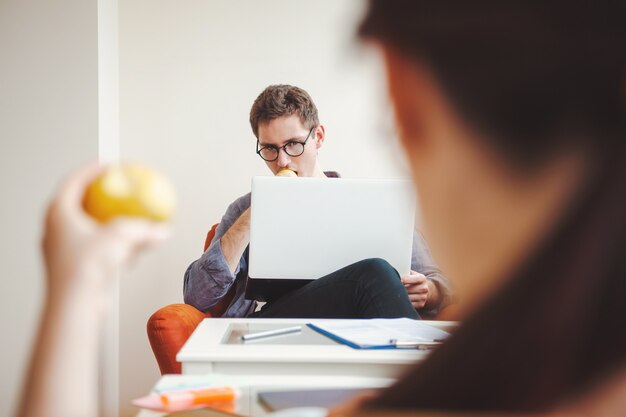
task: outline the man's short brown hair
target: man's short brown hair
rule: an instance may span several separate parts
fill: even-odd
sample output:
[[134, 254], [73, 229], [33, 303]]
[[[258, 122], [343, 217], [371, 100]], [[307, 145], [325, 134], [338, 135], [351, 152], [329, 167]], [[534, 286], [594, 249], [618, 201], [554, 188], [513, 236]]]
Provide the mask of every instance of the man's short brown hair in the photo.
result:
[[319, 125], [318, 112], [316, 106], [308, 93], [301, 88], [289, 85], [271, 85], [266, 88], [255, 100], [251, 109], [250, 116], [250, 123], [254, 134], [258, 139], [258, 128], [260, 123], [268, 122], [279, 117], [297, 114], [306, 130]]

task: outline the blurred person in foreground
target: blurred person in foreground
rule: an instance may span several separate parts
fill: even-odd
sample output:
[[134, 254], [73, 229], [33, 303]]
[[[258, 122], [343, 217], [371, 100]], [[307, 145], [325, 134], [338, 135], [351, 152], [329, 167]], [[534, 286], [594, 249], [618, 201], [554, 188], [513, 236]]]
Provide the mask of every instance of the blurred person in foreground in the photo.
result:
[[164, 239], [168, 233], [167, 226], [136, 218], [117, 218], [104, 225], [98, 223], [87, 215], [83, 209], [82, 204], [85, 187], [105, 169], [101, 166], [92, 165], [72, 174], [63, 184], [48, 208], [42, 245], [46, 274], [46, 289], [40, 326], [23, 391], [18, 417], [34, 416], [94, 417], [98, 415], [98, 340], [109, 297], [109, 289], [116, 279], [119, 268], [127, 266], [143, 249]]
[[[440, 410], [484, 412], [545, 412], [567, 408], [620, 375], [622, 399], [626, 366], [626, 157], [625, 111], [626, 83], [626, 7], [624, 2], [543, 1], [539, 2], [503, 0], [466, 2], [373, 0], [358, 33], [381, 49], [400, 138], [409, 160], [422, 211], [424, 232], [435, 256], [457, 288], [464, 312], [463, 323], [448, 341], [422, 363], [407, 371], [395, 385], [361, 404], [363, 410]], [[626, 415], [625, 409], [612, 409], [614, 415]]]

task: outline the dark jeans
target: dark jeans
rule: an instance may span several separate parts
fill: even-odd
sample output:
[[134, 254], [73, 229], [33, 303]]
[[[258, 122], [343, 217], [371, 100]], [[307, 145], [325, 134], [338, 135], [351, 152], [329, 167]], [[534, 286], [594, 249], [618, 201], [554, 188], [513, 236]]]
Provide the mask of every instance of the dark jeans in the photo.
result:
[[406, 317], [419, 320], [419, 316], [409, 300], [406, 290], [401, 282], [398, 272], [387, 262], [381, 259], [367, 259], [348, 266], [309, 283], [302, 287], [282, 297], [267, 303], [261, 310], [250, 315], [250, 317], [279, 318], [391, 318]]

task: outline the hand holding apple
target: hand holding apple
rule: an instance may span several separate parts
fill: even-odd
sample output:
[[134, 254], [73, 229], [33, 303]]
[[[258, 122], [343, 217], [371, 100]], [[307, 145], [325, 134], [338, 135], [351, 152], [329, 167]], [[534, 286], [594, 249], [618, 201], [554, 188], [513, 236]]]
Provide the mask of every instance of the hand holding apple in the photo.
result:
[[[140, 190], [142, 178], [126, 179], [113, 177], [113, 185], [109, 184], [111, 169], [93, 163], [73, 173], [64, 181], [47, 210], [42, 246], [47, 273], [49, 294], [53, 296], [62, 296], [78, 288], [87, 289], [91, 292], [99, 293], [104, 285], [115, 277], [119, 268], [124, 267], [144, 249], [164, 239], [168, 234], [168, 228], [165, 222], [157, 222], [147, 219], [164, 219], [171, 214], [173, 203], [173, 190], [163, 193], [155, 191], [160, 185], [150, 184], [147, 190]], [[159, 196], [166, 196], [170, 200], [145, 202], [146, 198], [153, 200]], [[144, 176], [143, 181], [150, 183]]]

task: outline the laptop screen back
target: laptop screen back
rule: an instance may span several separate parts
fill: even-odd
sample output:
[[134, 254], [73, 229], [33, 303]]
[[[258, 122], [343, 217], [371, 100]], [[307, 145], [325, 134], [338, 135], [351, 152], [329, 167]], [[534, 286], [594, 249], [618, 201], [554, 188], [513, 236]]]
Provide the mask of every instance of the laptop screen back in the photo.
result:
[[319, 278], [355, 262], [369, 258], [384, 258], [402, 275], [409, 273], [411, 259], [415, 209], [415, 200], [410, 181], [399, 179], [371, 179], [254, 177], [252, 181], [251, 220], [249, 262], [249, 280], [311, 280]]

